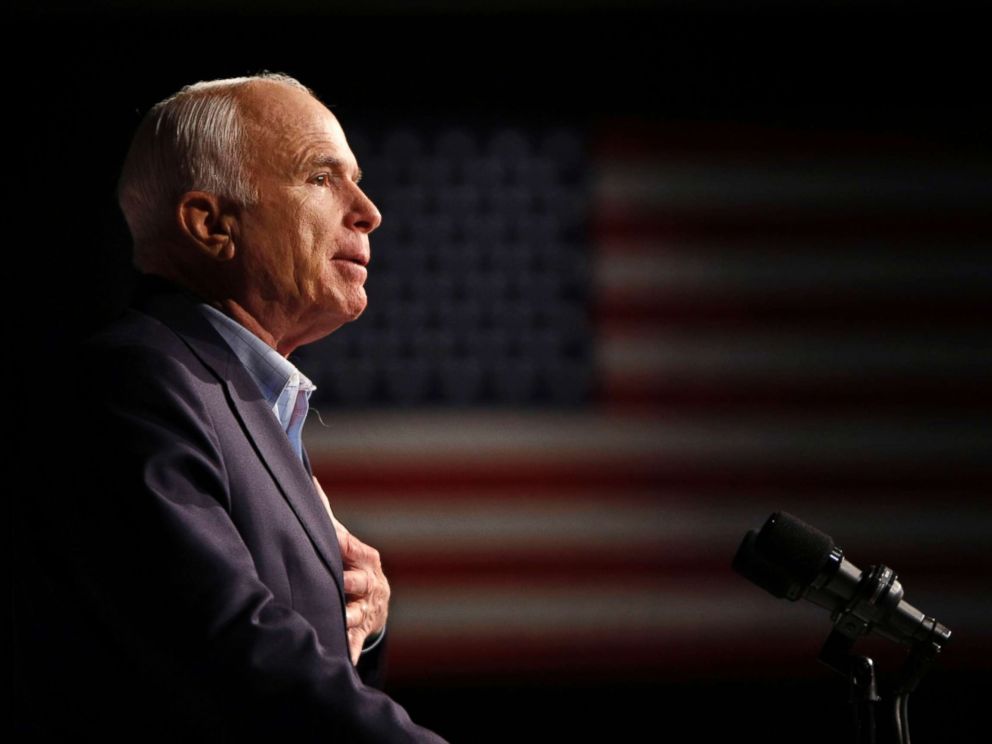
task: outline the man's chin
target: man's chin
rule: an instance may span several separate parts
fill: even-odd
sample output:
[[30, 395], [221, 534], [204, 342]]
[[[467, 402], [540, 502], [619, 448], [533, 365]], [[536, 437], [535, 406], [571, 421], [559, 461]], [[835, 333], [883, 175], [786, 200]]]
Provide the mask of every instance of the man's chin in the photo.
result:
[[335, 328], [358, 319], [366, 309], [368, 302], [363, 288], [360, 294], [350, 298], [348, 302], [338, 306], [333, 314], [337, 322]]
[[360, 295], [355, 301], [350, 309], [351, 313], [349, 319], [347, 320], [352, 321], [360, 317], [367, 307], [368, 301], [364, 288], [362, 288]]

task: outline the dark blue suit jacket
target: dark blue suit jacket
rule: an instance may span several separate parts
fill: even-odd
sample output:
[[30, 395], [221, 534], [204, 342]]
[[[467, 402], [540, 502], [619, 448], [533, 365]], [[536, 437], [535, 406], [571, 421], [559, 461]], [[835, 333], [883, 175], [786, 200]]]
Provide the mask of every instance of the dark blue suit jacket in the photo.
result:
[[382, 647], [364, 653], [357, 671], [348, 656], [341, 560], [335, 533], [308, 475], [254, 382], [220, 336], [195, 308], [196, 298], [163, 279], [143, 277], [135, 302], [123, 317], [83, 346], [70, 395], [62, 397], [63, 412], [74, 423], [70, 462], [58, 487], [32, 506], [29, 552], [37, 558], [19, 629], [22, 656], [29, 660], [29, 699], [39, 708], [30, 714], [39, 731], [121, 733], [139, 739], [237, 741], [270, 734], [284, 741], [440, 742], [439, 737], [415, 725], [400, 706], [374, 687], [381, 667]]

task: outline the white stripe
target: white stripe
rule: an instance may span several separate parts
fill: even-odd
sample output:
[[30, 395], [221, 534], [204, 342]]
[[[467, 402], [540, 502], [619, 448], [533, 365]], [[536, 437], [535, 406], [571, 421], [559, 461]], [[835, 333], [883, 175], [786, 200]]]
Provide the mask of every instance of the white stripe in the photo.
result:
[[313, 460], [324, 460], [336, 468], [351, 466], [376, 469], [386, 464], [447, 464], [455, 457], [480, 466], [509, 467], [523, 462], [608, 464], [618, 457], [623, 463], [633, 458], [660, 458], [661, 463], [682, 457], [705, 459], [711, 467], [727, 462], [808, 464], [817, 462], [864, 463], [867, 452], [871, 462], [880, 463], [893, 458], [933, 461], [949, 466], [956, 462], [986, 462], [992, 450], [992, 433], [985, 420], [954, 419], [935, 427], [927, 421], [863, 419], [854, 414], [810, 416], [806, 413], [656, 417], [632, 420], [623, 416], [580, 412], [517, 411], [421, 412], [417, 414], [398, 412], [366, 412], [323, 416], [334, 424], [323, 428], [309, 421], [306, 442]]
[[438, 588], [405, 586], [394, 593], [394, 606], [389, 618], [397, 635], [445, 637], [484, 635], [491, 639], [509, 636], [542, 635], [560, 630], [575, 633], [603, 633], [605, 643], [611, 632], [638, 633], [674, 632], [681, 633], [721, 631], [731, 624], [758, 629], [771, 617], [774, 627], [784, 628], [792, 622], [786, 617], [777, 618], [772, 597], [762, 595], [741, 578], [740, 585], [719, 593], [684, 585], [628, 587], [583, 583], [581, 587], [529, 583], [523, 577], [519, 586], [463, 586]]
[[982, 167], [963, 163], [955, 166], [939, 161], [915, 164], [904, 164], [896, 160], [869, 165], [861, 159], [848, 163], [820, 160], [786, 163], [767, 158], [750, 165], [703, 163], [674, 164], [664, 161], [641, 160], [636, 163], [609, 161], [599, 171], [593, 185], [597, 201], [622, 210], [672, 208], [770, 208], [811, 207], [823, 212], [848, 207], [868, 208], [876, 213], [887, 208], [974, 208], [987, 206], [992, 197], [992, 188]]
[[978, 333], [954, 333], [949, 330], [935, 338], [922, 335], [857, 335], [853, 332], [831, 335], [808, 330], [771, 333], [761, 328], [745, 332], [688, 330], [680, 331], [661, 331], [654, 324], [626, 327], [601, 339], [596, 350], [598, 364], [607, 376], [619, 380], [631, 375], [655, 377], [659, 382], [676, 381], [680, 379], [722, 381], [731, 389], [736, 382], [748, 380], [776, 381], [798, 379], [808, 382], [829, 380], [843, 374], [854, 384], [865, 375], [899, 373], [900, 379], [909, 380], [933, 375], [992, 374], [992, 358], [985, 339]]
[[[395, 636], [407, 643], [430, 639], [438, 641], [484, 637], [491, 642], [508, 638], [596, 634], [607, 642], [613, 633], [663, 636], [674, 645], [689, 642], [701, 646], [728, 633], [768, 638], [826, 637], [830, 627], [829, 614], [808, 602], [780, 600], [741, 578], [737, 581], [707, 581], [705, 588], [688, 581], [631, 586], [580, 583], [567, 587], [529, 583], [523, 578], [518, 586], [465, 586], [436, 588], [407, 586], [395, 591], [390, 620]], [[977, 601], [971, 593], [930, 590], [918, 593], [915, 606], [951, 628], [957, 635], [989, 637], [988, 602]]]
[[915, 297], [986, 290], [992, 277], [992, 256], [989, 252], [956, 254], [945, 249], [929, 254], [909, 252], [901, 256], [877, 255], [874, 246], [855, 251], [846, 246], [842, 253], [835, 244], [819, 252], [807, 246], [781, 247], [781, 251], [761, 251], [760, 247], [742, 246], [738, 249], [707, 245], [697, 246], [683, 244], [675, 248], [648, 245], [631, 249], [611, 242], [600, 246], [594, 260], [593, 276], [597, 292], [612, 292], [628, 299], [665, 299], [666, 293], [676, 293], [681, 297], [691, 292], [722, 293], [727, 291], [762, 294], [770, 290], [805, 291], [843, 290], [872, 295], [912, 292]]
[[[566, 550], [614, 551], [619, 555], [636, 555], [637, 551], [709, 553], [730, 558], [746, 531], [759, 528], [773, 511], [789, 511], [812, 526], [833, 536], [836, 543], [847, 549], [853, 561], [883, 559], [893, 561], [898, 557], [945, 546], [948, 534], [954, 536], [955, 551], [985, 552], [992, 526], [992, 506], [957, 500], [952, 510], [902, 502], [895, 510], [891, 495], [878, 492], [821, 494], [814, 499], [772, 494], [750, 494], [747, 503], [729, 493], [719, 497], [664, 490], [642, 493], [600, 491], [579, 493], [569, 497], [543, 497], [539, 491], [496, 494], [481, 499], [476, 492], [452, 493], [439, 500], [432, 492], [404, 490], [400, 493], [335, 493], [335, 505], [352, 532], [384, 549], [458, 556], [482, 554], [489, 551], [505, 554]], [[861, 554], [868, 547], [872, 554]]]

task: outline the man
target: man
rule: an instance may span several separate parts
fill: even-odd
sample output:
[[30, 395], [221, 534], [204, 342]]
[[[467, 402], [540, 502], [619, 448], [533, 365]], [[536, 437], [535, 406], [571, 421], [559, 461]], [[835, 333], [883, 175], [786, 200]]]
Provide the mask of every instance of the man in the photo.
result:
[[285, 357], [297, 347], [325, 336], [363, 313], [370, 233], [381, 223], [380, 213], [359, 187], [360, 171], [337, 119], [301, 83], [281, 75], [266, 75], [192, 85], [152, 109], [139, 128], [122, 171], [119, 199], [134, 240], [134, 263], [143, 274], [135, 302], [123, 317], [85, 344], [71, 362], [76, 383], [68, 399], [79, 428], [61, 486], [32, 503], [30, 538], [21, 539], [37, 570], [18, 616], [19, 650], [31, 690], [27, 732], [40, 735], [119, 734], [135, 739], [238, 741], [270, 734], [286, 741], [437, 742], [439, 737], [413, 723], [402, 707], [372, 686], [380, 677], [390, 590], [377, 553], [336, 522], [299, 439], [312, 384]]

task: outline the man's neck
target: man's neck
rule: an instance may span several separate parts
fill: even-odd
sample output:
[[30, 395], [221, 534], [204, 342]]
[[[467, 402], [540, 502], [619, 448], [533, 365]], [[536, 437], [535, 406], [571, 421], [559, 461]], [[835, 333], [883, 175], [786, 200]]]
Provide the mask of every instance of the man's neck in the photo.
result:
[[280, 347], [278, 337], [265, 326], [237, 300], [229, 299], [211, 301], [210, 304], [220, 310], [243, 326], [261, 339], [267, 344], [284, 356], [288, 356], [292, 349], [284, 351]]
[[252, 294], [236, 287], [220, 286], [209, 280], [189, 281], [176, 271], [155, 273], [193, 293], [209, 304], [232, 318], [286, 358], [299, 346], [314, 340], [313, 336], [299, 330], [306, 325], [287, 312], [287, 308], [272, 302], [266, 302], [256, 296], [254, 302], [243, 299], [246, 295], [250, 298]]

